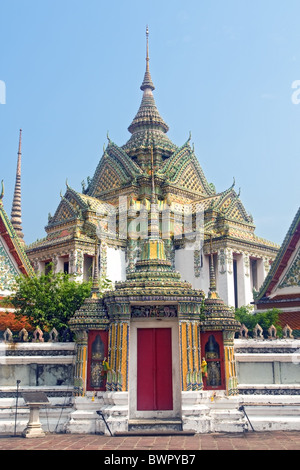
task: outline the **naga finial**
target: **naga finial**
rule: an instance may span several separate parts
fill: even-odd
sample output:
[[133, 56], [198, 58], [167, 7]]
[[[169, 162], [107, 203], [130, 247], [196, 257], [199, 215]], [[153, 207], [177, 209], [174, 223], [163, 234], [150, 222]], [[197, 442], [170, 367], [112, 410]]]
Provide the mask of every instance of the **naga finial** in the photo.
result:
[[1, 188], [0, 201], [2, 202], [4, 195], [4, 182], [2, 179], [1, 184]]

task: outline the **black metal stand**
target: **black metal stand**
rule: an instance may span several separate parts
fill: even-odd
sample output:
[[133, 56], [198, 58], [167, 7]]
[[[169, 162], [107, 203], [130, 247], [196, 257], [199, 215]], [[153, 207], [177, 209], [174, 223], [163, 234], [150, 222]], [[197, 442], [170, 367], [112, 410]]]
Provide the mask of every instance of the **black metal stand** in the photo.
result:
[[99, 410], [95, 412], [103, 419], [103, 420], [111, 436], [113, 436], [109, 427], [101, 410]]
[[14, 436], [16, 436], [17, 419], [18, 405], [19, 389], [19, 385], [21, 381], [22, 380], [17, 380], [17, 387], [16, 400], [16, 404], [15, 419]]
[[244, 406], [242, 406], [244, 405], [240, 406], [239, 410], [244, 412], [244, 414], [246, 417], [250, 425], [253, 432], [255, 432], [255, 431], [246, 412]]

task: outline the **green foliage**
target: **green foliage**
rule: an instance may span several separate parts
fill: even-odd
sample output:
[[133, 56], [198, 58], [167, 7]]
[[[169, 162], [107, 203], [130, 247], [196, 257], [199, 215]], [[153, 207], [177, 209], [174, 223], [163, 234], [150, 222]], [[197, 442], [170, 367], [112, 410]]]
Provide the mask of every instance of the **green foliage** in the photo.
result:
[[105, 292], [113, 289], [113, 285], [112, 281], [104, 277], [100, 277], [98, 285], [99, 285], [99, 298], [102, 298]]
[[277, 330], [277, 335], [281, 336], [282, 332], [282, 328], [279, 323], [279, 315], [280, 311], [277, 309], [271, 309], [265, 312], [257, 313], [253, 314], [253, 307], [249, 306], [245, 306], [235, 309], [235, 316], [238, 321], [242, 324], [244, 324], [249, 331], [249, 334], [252, 335], [253, 330], [258, 323], [263, 330], [265, 338], [268, 334], [268, 330], [273, 324]]
[[16, 278], [16, 291], [8, 300], [17, 310], [16, 315], [20, 317], [26, 317], [29, 323], [34, 327], [39, 327], [44, 331], [50, 330], [54, 327], [58, 331], [68, 328], [68, 321], [80, 307], [86, 298], [90, 295], [92, 282], [76, 282], [73, 276], [63, 273], [53, 273], [52, 269], [47, 273], [32, 277], [20, 276]]

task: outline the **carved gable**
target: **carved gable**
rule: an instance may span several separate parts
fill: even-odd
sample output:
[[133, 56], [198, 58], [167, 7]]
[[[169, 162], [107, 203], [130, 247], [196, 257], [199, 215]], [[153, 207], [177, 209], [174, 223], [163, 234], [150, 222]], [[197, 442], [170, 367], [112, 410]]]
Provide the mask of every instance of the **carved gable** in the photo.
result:
[[198, 192], [201, 193], [205, 193], [205, 191], [201, 180], [199, 176], [195, 170], [193, 163], [189, 163], [183, 170], [182, 172], [177, 179], [177, 183], [181, 186], [190, 191]]
[[223, 206], [224, 211], [223, 211], [227, 218], [235, 220], [246, 223], [251, 223], [251, 218], [247, 213], [243, 205], [239, 199], [237, 198], [230, 200], [226, 201], [224, 207]]
[[76, 217], [76, 211], [72, 207], [66, 200], [62, 200], [60, 203], [54, 216], [51, 220], [50, 223], [52, 224], [61, 222], [73, 219]]
[[99, 163], [87, 192], [88, 195], [94, 197], [98, 197], [102, 192], [113, 189], [120, 188], [127, 184], [131, 181], [135, 179], [136, 176], [142, 174], [142, 170], [138, 167], [122, 149], [110, 141], [108, 148], [106, 149], [102, 158]]
[[[286, 271], [283, 275], [279, 282], [278, 287], [280, 289], [282, 289], [286, 287], [291, 287], [295, 288], [296, 287], [300, 288], [300, 247], [299, 247], [296, 253]], [[300, 289], [297, 290], [300, 292]]]
[[214, 191], [207, 181], [199, 163], [188, 143], [187, 143], [171, 156], [165, 164], [158, 172], [159, 176], [161, 174], [165, 176], [169, 182], [187, 190], [193, 192], [197, 192], [206, 197], [214, 194]]
[[113, 166], [107, 163], [103, 167], [97, 176], [97, 183], [95, 186], [95, 191], [94, 189], [95, 194], [97, 194], [110, 189], [118, 188], [122, 186], [122, 182], [120, 177], [116, 170], [113, 167]]

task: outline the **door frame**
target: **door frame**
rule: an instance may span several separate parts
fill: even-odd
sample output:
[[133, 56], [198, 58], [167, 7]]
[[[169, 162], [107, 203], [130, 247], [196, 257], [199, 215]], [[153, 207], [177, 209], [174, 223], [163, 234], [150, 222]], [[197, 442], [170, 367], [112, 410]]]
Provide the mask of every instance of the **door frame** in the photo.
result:
[[[130, 341], [129, 364], [129, 419], [143, 419], [160, 418], [164, 419], [169, 418], [181, 418], [181, 391], [180, 368], [179, 334], [179, 328], [178, 319], [167, 318], [165, 319], [143, 319], [135, 319], [130, 321]], [[173, 410], [137, 410], [137, 332], [138, 328], [170, 328], [172, 338], [171, 342], [172, 352], [172, 375], [173, 397]]]

